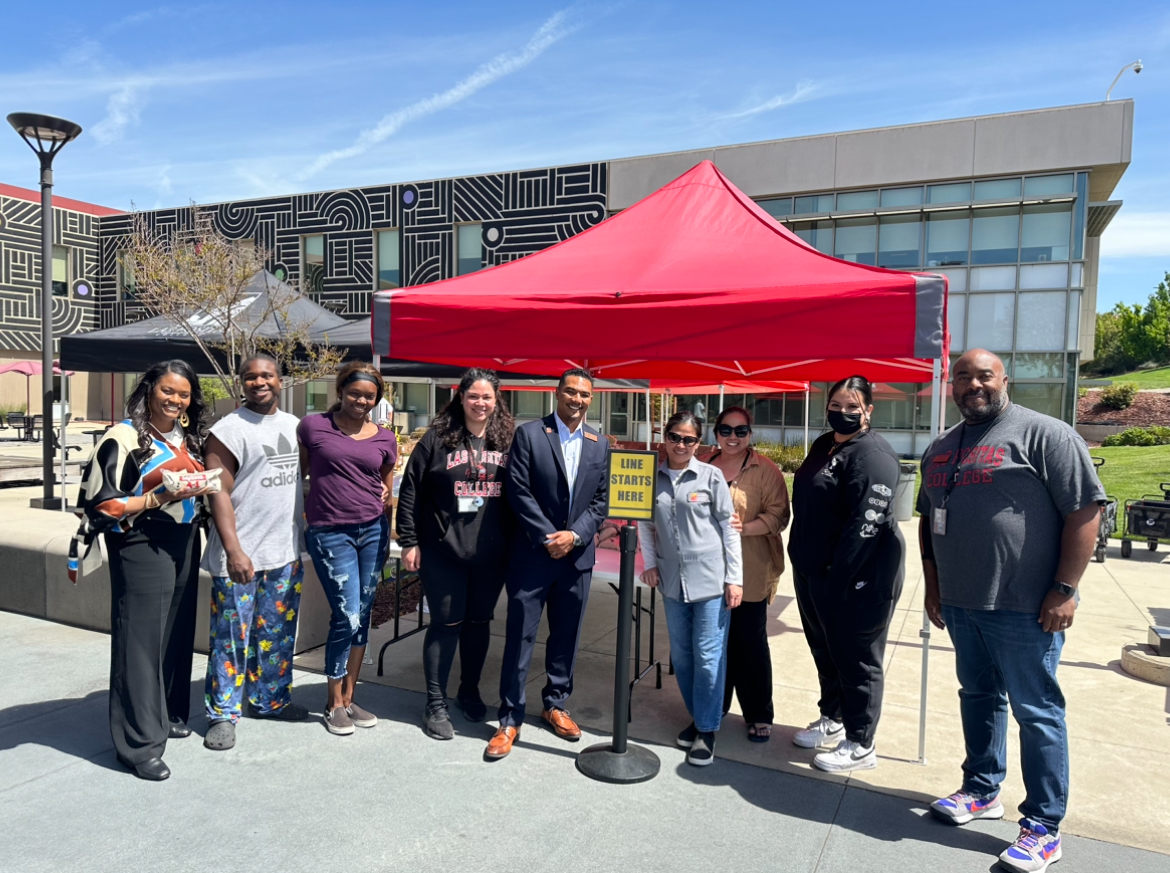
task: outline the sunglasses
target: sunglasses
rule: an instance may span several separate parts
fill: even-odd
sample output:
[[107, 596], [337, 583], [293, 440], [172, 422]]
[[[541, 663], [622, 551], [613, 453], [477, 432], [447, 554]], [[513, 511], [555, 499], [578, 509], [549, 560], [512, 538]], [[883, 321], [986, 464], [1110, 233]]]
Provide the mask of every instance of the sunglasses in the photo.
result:
[[735, 436], [741, 438], [747, 437], [751, 432], [751, 427], [748, 425], [733, 426], [726, 424], [720, 424], [716, 429], [717, 434], [722, 437], [729, 437], [734, 433]]
[[699, 438], [694, 436], [684, 436], [676, 432], [671, 431], [666, 434], [668, 440], [672, 443], [678, 444], [681, 443], [684, 447], [689, 447], [693, 446], [699, 442]]

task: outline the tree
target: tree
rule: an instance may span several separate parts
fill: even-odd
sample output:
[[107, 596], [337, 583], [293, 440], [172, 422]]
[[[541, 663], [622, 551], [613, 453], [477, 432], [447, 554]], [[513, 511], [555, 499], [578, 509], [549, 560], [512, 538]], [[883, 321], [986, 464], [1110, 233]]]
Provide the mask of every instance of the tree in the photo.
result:
[[1105, 375], [1130, 371], [1144, 364], [1170, 362], [1170, 272], [1167, 272], [1145, 304], [1117, 304], [1111, 312], [1097, 314], [1096, 348], [1093, 361], [1087, 362], [1085, 373]]
[[230, 397], [240, 397], [239, 365], [248, 355], [266, 351], [279, 361], [287, 383], [294, 385], [324, 377], [336, 370], [344, 355], [341, 350], [309, 340], [310, 324], [294, 322], [289, 310], [300, 294], [291, 284], [269, 281], [265, 294], [256, 294], [254, 278], [265, 270], [272, 254], [252, 240], [230, 240], [217, 230], [211, 213], [192, 206], [190, 224], [172, 232], [156, 232], [141, 213], [136, 216], [122, 257], [132, 270], [136, 299], [153, 314], [163, 316], [193, 340], [203, 352], [214, 375]]

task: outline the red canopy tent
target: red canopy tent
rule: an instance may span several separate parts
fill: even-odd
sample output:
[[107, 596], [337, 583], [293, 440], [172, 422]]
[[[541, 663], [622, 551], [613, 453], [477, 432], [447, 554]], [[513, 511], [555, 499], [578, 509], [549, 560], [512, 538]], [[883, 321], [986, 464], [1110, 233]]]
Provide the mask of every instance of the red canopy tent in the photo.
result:
[[898, 272], [837, 260], [802, 242], [730, 183], [710, 161], [704, 161], [671, 183], [608, 220], [543, 251], [508, 264], [435, 283], [375, 293], [371, 345], [375, 355], [458, 366], [483, 366], [557, 375], [569, 366], [586, 366], [603, 378], [661, 378], [710, 384], [725, 380], [836, 379], [859, 371], [876, 381], [921, 382], [932, 378], [932, 359], [946, 359], [946, 279], [936, 274]]

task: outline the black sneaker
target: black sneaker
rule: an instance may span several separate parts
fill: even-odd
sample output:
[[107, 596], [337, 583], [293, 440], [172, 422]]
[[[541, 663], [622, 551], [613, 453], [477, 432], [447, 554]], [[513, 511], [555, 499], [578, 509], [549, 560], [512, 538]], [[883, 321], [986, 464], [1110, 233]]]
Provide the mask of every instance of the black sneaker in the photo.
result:
[[468, 721], [475, 722], [483, 721], [487, 713], [487, 708], [481, 697], [477, 688], [467, 692], [461, 688], [455, 699], [455, 703], [463, 712]]
[[697, 766], [707, 766], [714, 762], [715, 732], [698, 732], [687, 756], [687, 763]]
[[446, 702], [442, 700], [429, 701], [424, 711], [423, 720], [423, 726], [428, 736], [440, 740], [449, 740], [454, 738], [454, 730], [450, 719]]
[[694, 722], [693, 722], [680, 733], [679, 733], [676, 739], [676, 744], [680, 747], [686, 749], [690, 749], [699, 733]]

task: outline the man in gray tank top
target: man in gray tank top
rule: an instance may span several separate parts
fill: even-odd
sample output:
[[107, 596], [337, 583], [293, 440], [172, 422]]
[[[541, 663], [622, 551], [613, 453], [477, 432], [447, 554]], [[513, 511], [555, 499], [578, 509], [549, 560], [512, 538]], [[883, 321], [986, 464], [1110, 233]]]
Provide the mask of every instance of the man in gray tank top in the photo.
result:
[[204, 700], [210, 726], [203, 745], [215, 751], [232, 748], [245, 694], [255, 717], [297, 721], [308, 717], [307, 709], [291, 702], [292, 664], [303, 571], [300, 559], [303, 509], [296, 431], [299, 419], [276, 408], [281, 386], [278, 363], [269, 355], [257, 352], [242, 363], [240, 372], [245, 404], [212, 426], [205, 447], [206, 468], [223, 468], [221, 492], [210, 497], [213, 524], [201, 566], [212, 575], [211, 636]]

